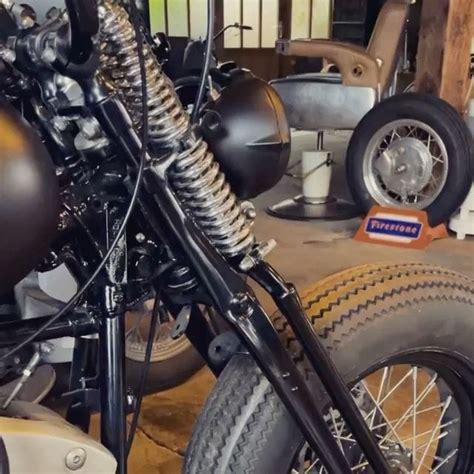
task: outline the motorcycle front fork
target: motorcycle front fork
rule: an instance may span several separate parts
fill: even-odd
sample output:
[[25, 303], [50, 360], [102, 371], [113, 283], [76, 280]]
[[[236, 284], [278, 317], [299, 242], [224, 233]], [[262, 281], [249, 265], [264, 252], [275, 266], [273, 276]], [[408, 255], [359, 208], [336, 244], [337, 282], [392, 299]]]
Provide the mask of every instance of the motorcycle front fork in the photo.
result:
[[[156, 217], [158, 235], [166, 235], [185, 255], [189, 265], [207, 291], [217, 312], [226, 320], [239, 336], [242, 342], [271, 383], [308, 443], [329, 473], [351, 473], [346, 457], [339, 448], [308, 385], [281, 341], [268, 316], [255, 298], [251, 289], [245, 281], [219, 253], [183, 210], [167, 179], [167, 172], [173, 161], [173, 154], [155, 158], [147, 156], [147, 166], [144, 178], [144, 183], [148, 196], [152, 196], [152, 208], [146, 210]], [[375, 472], [382, 474], [391, 472], [388, 464], [353, 400], [351, 394], [305, 315], [296, 290], [290, 285], [286, 284], [274, 270], [262, 261], [251, 270], [250, 276], [271, 294], [299, 340], [309, 362], [330, 396], [334, 406], [345, 419], [362, 451]], [[123, 363], [123, 335], [119, 326], [110, 321], [101, 332], [103, 349], [101, 353], [105, 370], [101, 376], [106, 378], [101, 388], [105, 392], [100, 397], [106, 412], [102, 425], [105, 444], [118, 459], [120, 473], [127, 472], [124, 460], [125, 442], [119, 446], [123, 439], [122, 429], [125, 425], [124, 394], [123, 379], [113, 380]], [[110, 137], [114, 138], [131, 163], [136, 163], [136, 157], [140, 155], [141, 142], [131, 125], [127, 114], [113, 96], [95, 101], [92, 93], [88, 98], [97, 118]], [[122, 345], [115, 341], [116, 336], [122, 338]]]
[[[180, 204], [166, 180], [167, 161], [152, 163], [147, 172], [147, 189], [152, 192], [159, 205], [163, 220], [182, 247], [197, 274], [213, 300], [216, 309], [239, 335], [244, 345], [269, 380], [310, 446], [324, 465], [329, 473], [350, 473], [351, 469], [344, 455], [338, 446], [308, 385], [280, 339], [268, 316], [255, 298], [251, 289], [244, 280], [213, 248], [182, 210]], [[377, 443], [364, 420], [349, 390], [305, 314], [296, 289], [287, 283], [266, 263], [261, 261], [249, 272], [250, 276], [272, 296], [283, 315], [288, 321], [300, 343], [309, 362], [332, 400], [334, 408], [339, 411], [351, 429], [355, 439], [375, 472], [382, 474], [390, 472], [390, 468]]]
[[[125, 363], [125, 291], [127, 280], [127, 266], [126, 235], [120, 239], [115, 251], [106, 266], [104, 280], [99, 289], [101, 301], [102, 319], [99, 326], [99, 377], [101, 442], [109, 449], [116, 459], [117, 463], [117, 473], [126, 474], [127, 470], [126, 382]], [[118, 207], [107, 210], [107, 238], [109, 243], [115, 238], [114, 230], [120, 227], [122, 216]]]
[[[248, 293], [237, 293], [231, 308], [224, 316], [239, 335], [245, 347], [254, 358], [295, 420], [307, 441], [329, 473], [350, 473], [350, 467], [338, 446], [306, 382], [283, 345], [269, 318], [252, 294]], [[389, 473], [390, 469], [351, 395], [322, 344], [315, 333], [302, 309], [297, 293], [291, 285], [286, 285], [271, 267], [261, 262], [251, 271], [251, 276], [269, 292], [287, 319], [300, 342], [308, 359], [334, 404], [348, 424], [355, 438], [376, 473]], [[124, 345], [124, 313], [119, 302], [122, 289], [113, 285], [107, 285], [103, 288], [104, 302], [104, 316], [99, 330], [100, 350], [100, 373], [101, 441], [114, 455], [118, 464], [117, 472], [123, 474], [127, 473], [126, 452], [126, 427]]]

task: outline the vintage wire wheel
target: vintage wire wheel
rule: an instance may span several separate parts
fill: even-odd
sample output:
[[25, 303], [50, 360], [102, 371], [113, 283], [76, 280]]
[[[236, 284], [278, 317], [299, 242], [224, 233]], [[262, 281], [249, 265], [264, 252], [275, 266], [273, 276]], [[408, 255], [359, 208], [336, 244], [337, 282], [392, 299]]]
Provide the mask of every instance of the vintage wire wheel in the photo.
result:
[[[457, 461], [466, 455], [466, 447], [470, 452], [470, 446], [465, 446], [467, 438], [462, 436], [462, 430], [472, 430], [472, 401], [452, 372], [452, 367], [447, 368], [443, 361], [443, 356], [431, 354], [426, 356], [426, 367], [419, 364], [389, 364], [362, 379], [351, 391], [367, 423], [371, 429], [394, 472], [422, 474], [435, 473], [452, 473]], [[326, 415], [328, 423], [340, 448], [345, 454], [350, 463], [352, 472], [359, 473], [373, 473], [357, 445], [345, 422], [336, 410], [329, 408]], [[298, 453], [291, 471], [292, 474], [322, 474], [327, 472], [310, 448], [305, 444]], [[406, 359], [419, 359], [413, 354]]]
[[[424, 474], [430, 472], [449, 474], [472, 474], [474, 466], [474, 347], [471, 340], [474, 327], [474, 282], [471, 278], [437, 266], [418, 263], [381, 263], [360, 266], [329, 276], [302, 293], [302, 299], [307, 315], [353, 394], [357, 404], [395, 472]], [[183, 472], [190, 474], [205, 472], [230, 472], [290, 474], [326, 472], [314, 454], [305, 444], [304, 438], [272, 387], [250, 356], [242, 354], [234, 357], [222, 372], [195, 426], [184, 462]], [[372, 473], [356, 443], [337, 412], [331, 409], [331, 402], [309, 364], [286, 319], [278, 312], [271, 317], [275, 328], [308, 382], [313, 397], [325, 416], [353, 472]]]
[[364, 171], [364, 178], [368, 191], [378, 203], [390, 207], [400, 207], [420, 209], [424, 209], [434, 202], [445, 186], [448, 174], [449, 164], [447, 149], [440, 135], [431, 127], [417, 120], [409, 119], [404, 119], [391, 122], [380, 128], [370, 141], [365, 152], [363, 163]]
[[[204, 365], [204, 361], [185, 335], [175, 340], [171, 336], [174, 321], [171, 317], [169, 321], [162, 322], [155, 336], [150, 361], [146, 393], [151, 393], [179, 385], [194, 374]], [[146, 350], [151, 312], [154, 300], [149, 300], [138, 310], [127, 313], [126, 324], [125, 354], [126, 356], [127, 380], [130, 387], [136, 388], [139, 382]]]
[[[148, 328], [150, 312], [153, 304], [153, 299], [144, 304], [142, 310], [128, 315], [128, 324], [129, 328], [126, 333], [125, 346], [126, 357], [131, 360], [139, 362], [143, 362], [144, 360], [148, 335]], [[171, 336], [174, 320], [170, 318], [170, 320], [160, 324], [154, 339], [152, 352], [150, 362], [153, 363], [167, 360], [176, 356], [190, 348], [192, 343], [184, 336], [174, 340]]]
[[446, 102], [436, 97], [414, 93], [405, 93], [383, 100], [367, 113], [353, 131], [346, 154], [346, 172], [347, 182], [354, 200], [362, 212], [368, 212], [375, 205], [390, 207], [422, 210], [427, 213], [429, 224], [433, 227], [446, 222], [464, 201], [472, 185], [474, 152], [472, 134], [460, 114]]

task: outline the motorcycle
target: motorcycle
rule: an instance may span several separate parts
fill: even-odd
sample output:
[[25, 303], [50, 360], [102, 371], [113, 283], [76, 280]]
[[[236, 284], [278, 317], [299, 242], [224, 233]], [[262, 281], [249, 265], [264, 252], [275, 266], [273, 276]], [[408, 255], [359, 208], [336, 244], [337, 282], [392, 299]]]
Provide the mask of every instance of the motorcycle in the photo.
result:
[[[177, 386], [195, 374], [205, 363], [184, 334], [178, 338], [172, 338], [173, 319], [170, 315], [168, 320], [162, 322], [155, 335], [148, 373], [147, 393], [152, 393]], [[43, 273], [31, 273], [15, 287], [14, 295], [4, 295], [3, 299], [10, 302], [10, 314], [20, 315], [24, 319], [48, 315], [60, 309], [77, 291], [77, 283], [63, 264], [54, 270]], [[131, 387], [138, 387], [140, 370], [145, 355], [147, 339], [147, 325], [153, 306], [153, 295], [148, 299], [131, 305], [125, 316], [126, 335], [125, 340], [125, 354], [127, 385]], [[74, 350], [74, 338], [63, 338], [47, 341], [51, 351], [42, 357], [42, 363], [51, 365], [51, 375], [54, 379], [55, 385], [48, 399], [67, 389]], [[21, 376], [21, 366], [18, 366], [12, 375]], [[48, 385], [46, 379], [42, 382]]]
[[[164, 69], [167, 74], [174, 82], [176, 92], [183, 106], [191, 111], [198, 94], [202, 69], [202, 64], [206, 49], [206, 44], [205, 40], [200, 39], [189, 41], [184, 51], [182, 63], [176, 72], [165, 65]], [[220, 62], [214, 51], [212, 56], [209, 73], [209, 82], [206, 88], [206, 95], [211, 97], [216, 95], [225, 87], [229, 86], [235, 78], [242, 74], [244, 70], [238, 66], [235, 61]], [[213, 36], [213, 43], [223, 36], [225, 32], [231, 29], [236, 29], [240, 31], [250, 31], [254, 29], [251, 26], [234, 23], [225, 26]]]
[[[248, 76], [225, 89], [194, 124], [177, 98], [172, 82], [164, 75], [141, 28], [133, 1], [126, 8], [116, 0], [66, 0], [66, 10], [38, 25], [27, 7], [9, 1], [0, 3], [0, 125], [0, 222], [0, 290], [4, 294], [35, 268], [43, 272], [65, 265], [78, 283], [78, 292], [52, 314], [27, 319], [3, 313], [0, 322], [0, 369], [3, 382], [20, 366], [21, 375], [2, 396], [0, 415], [0, 472], [127, 472], [127, 456], [133, 443], [156, 329], [172, 318], [174, 338], [185, 334], [219, 379], [195, 427], [184, 461], [184, 473], [223, 472], [275, 473], [324, 472], [472, 472], [474, 457], [474, 348], [472, 344], [474, 281], [454, 272], [423, 264], [367, 265], [326, 278], [301, 296], [265, 260], [275, 243], [258, 241], [252, 229], [256, 211], [248, 200], [271, 188], [284, 175], [289, 159], [290, 135], [279, 97], [265, 82]], [[36, 403], [17, 400], [23, 386], [40, 372], [42, 358], [52, 350], [45, 341], [73, 336], [75, 343], [64, 417]], [[154, 301], [139, 388], [135, 395], [125, 391], [125, 311], [152, 297]], [[269, 317], [249, 285], [249, 278], [271, 295], [280, 311]], [[393, 396], [403, 389], [413, 395], [396, 416], [388, 408]], [[92, 411], [100, 411], [100, 444], [86, 434]], [[134, 414], [127, 431], [126, 414], [131, 410]]]

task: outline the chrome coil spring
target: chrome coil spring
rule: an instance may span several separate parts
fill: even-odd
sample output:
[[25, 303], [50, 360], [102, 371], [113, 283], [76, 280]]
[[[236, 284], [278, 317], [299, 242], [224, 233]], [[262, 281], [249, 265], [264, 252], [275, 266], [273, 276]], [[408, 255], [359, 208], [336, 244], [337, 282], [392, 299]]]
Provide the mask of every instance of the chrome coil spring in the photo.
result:
[[[176, 159], [169, 173], [170, 182], [182, 204], [222, 254], [230, 256], [246, 253], [252, 246], [255, 240], [251, 227], [252, 222], [247, 217], [242, 206], [237, 200], [206, 143], [202, 138], [196, 136], [192, 130], [188, 115], [177, 97], [172, 83], [161, 70], [160, 66], [149, 45], [145, 42], [142, 47], [145, 60], [149, 115], [148, 119], [150, 140], [155, 145], [168, 148], [176, 154]], [[101, 20], [101, 61], [102, 71], [106, 76], [116, 86], [124, 101], [134, 122], [138, 127], [141, 122], [141, 76], [136, 35], [126, 10], [113, 0], [100, 0], [99, 13]]]
[[[134, 29], [130, 22], [128, 14], [124, 8], [109, 0], [105, 0], [99, 8], [99, 12], [101, 16], [101, 31], [105, 41], [101, 42], [102, 49], [101, 62], [103, 69], [113, 81], [127, 103], [128, 108], [133, 120], [137, 124], [141, 122], [142, 105], [141, 98], [141, 73], [139, 59], [137, 51], [138, 46]], [[144, 43], [143, 48], [147, 81], [149, 134], [150, 138], [154, 143], [167, 145], [172, 141], [182, 138], [189, 130], [189, 119], [175, 93], [171, 82], [162, 72], [148, 44]]]

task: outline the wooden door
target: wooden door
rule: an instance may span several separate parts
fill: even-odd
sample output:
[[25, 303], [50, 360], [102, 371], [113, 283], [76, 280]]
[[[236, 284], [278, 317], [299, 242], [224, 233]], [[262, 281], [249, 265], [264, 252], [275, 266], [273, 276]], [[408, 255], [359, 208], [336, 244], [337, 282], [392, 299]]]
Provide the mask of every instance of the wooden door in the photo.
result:
[[207, 25], [207, 0], [149, 0], [149, 6], [150, 25], [152, 33], [163, 32], [172, 37], [191, 38], [196, 39], [205, 37]]
[[[216, 44], [217, 55], [221, 61], [234, 60], [240, 65], [249, 69], [255, 74], [267, 80], [285, 75], [295, 70], [295, 61], [279, 56], [275, 54], [275, 41], [279, 38], [328, 38], [331, 32], [332, 0], [216, 0], [216, 10], [215, 27], [216, 31], [228, 24], [237, 23], [252, 26], [252, 31], [229, 30]], [[207, 21], [207, 0], [149, 0], [150, 21], [152, 33], [162, 31], [172, 38], [176, 44], [185, 43], [187, 38], [205, 37]]]
[[279, 56], [275, 54], [275, 41], [279, 38], [328, 38], [330, 33], [330, 19], [332, 12], [332, 0], [218, 0], [219, 6], [219, 15], [217, 19], [220, 26], [237, 22], [243, 24], [247, 24], [253, 27], [253, 31], [244, 31], [240, 33], [231, 30], [223, 39], [218, 46], [222, 58], [228, 60], [232, 59], [251, 70], [255, 74], [267, 80], [285, 75], [295, 70], [295, 61]]
[[241, 31], [233, 29], [228, 30], [218, 45], [219, 58], [223, 60], [234, 60], [240, 65], [249, 69], [258, 76], [267, 79], [278, 77], [279, 71], [279, 59], [275, 53], [275, 42], [282, 34], [279, 25], [280, 16], [279, 7], [279, 0], [218, 0], [219, 7], [217, 21], [220, 26], [237, 23], [253, 27], [253, 31]]

